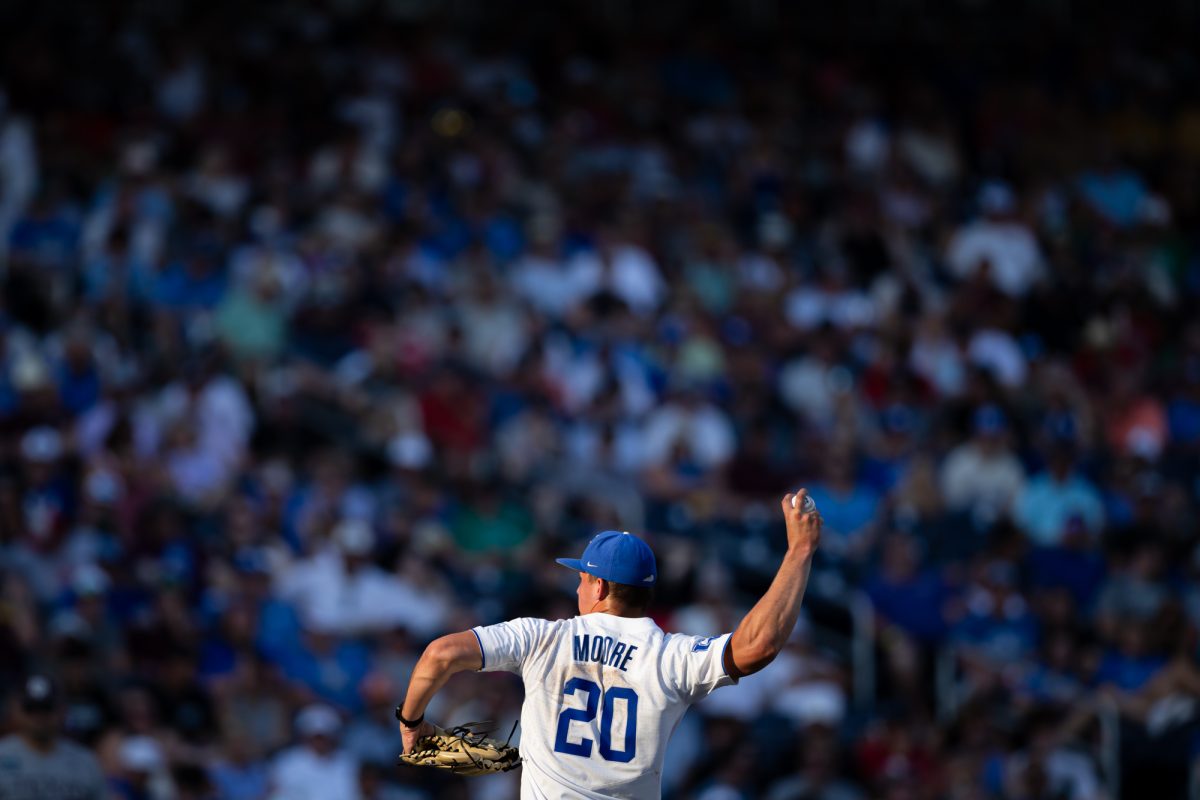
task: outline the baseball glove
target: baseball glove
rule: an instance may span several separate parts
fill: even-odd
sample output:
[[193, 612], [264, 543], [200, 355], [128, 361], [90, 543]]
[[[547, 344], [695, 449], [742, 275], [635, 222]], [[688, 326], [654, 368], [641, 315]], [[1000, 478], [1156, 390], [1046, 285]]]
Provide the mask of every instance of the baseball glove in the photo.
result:
[[521, 761], [518, 749], [507, 742], [501, 743], [486, 736], [492, 730], [478, 727], [487, 723], [475, 722], [458, 726], [448, 731], [435, 726], [435, 734], [419, 740], [413, 752], [400, 755], [398, 760], [404, 764], [442, 769], [464, 776], [474, 776], [505, 772], [516, 768]]

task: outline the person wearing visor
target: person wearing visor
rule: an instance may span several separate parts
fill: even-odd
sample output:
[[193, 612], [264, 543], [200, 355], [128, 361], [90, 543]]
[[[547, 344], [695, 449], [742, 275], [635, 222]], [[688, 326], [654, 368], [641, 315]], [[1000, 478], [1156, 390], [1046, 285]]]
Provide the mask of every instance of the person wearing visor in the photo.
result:
[[467, 670], [506, 671], [521, 675], [526, 691], [521, 713], [521, 798], [644, 798], [660, 796], [662, 770], [668, 740], [688, 707], [717, 689], [763, 669], [782, 651], [796, 623], [823, 520], [803, 490], [780, 501], [787, 529], [787, 550], [770, 587], [732, 633], [709, 637], [664, 633], [647, 614], [659, 574], [653, 551], [641, 538], [627, 532], [605, 531], [592, 538], [580, 558], [560, 558], [558, 563], [579, 573], [577, 617], [561, 620], [522, 618], [444, 636], [430, 643], [416, 664], [399, 715], [405, 754], [433, 728], [424, 718], [426, 706], [452, 675]]

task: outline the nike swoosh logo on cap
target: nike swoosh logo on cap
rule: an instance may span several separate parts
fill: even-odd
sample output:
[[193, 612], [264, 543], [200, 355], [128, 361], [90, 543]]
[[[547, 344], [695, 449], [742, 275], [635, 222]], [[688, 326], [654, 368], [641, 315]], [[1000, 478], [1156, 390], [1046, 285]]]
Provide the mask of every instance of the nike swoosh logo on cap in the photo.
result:
[[654, 576], [652, 575], [643, 579], [643, 582], [653, 582], [654, 580]]
[[596, 567], [599, 566], [595, 564], [587, 561], [586, 566], [591, 567]]

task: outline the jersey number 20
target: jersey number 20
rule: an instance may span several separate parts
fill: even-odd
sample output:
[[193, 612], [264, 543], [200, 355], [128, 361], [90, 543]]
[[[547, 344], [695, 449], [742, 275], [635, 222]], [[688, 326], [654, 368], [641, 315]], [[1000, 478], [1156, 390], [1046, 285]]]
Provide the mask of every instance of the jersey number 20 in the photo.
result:
[[[595, 719], [598, 707], [602, 706], [600, 725], [599, 752], [606, 761], [626, 763], [634, 758], [636, 750], [636, 740], [638, 696], [632, 689], [625, 687], [610, 687], [606, 693], [594, 682], [576, 677], [568, 681], [564, 688], [564, 695], [574, 695], [577, 691], [586, 693], [586, 709], [564, 709], [559, 716], [554, 751], [584, 757], [590, 757], [593, 745], [592, 739], [584, 738], [577, 744], [567, 741], [571, 721], [590, 722]], [[612, 731], [615, 705], [617, 700], [624, 700], [626, 704], [626, 721], [623, 746], [619, 751], [612, 748]]]

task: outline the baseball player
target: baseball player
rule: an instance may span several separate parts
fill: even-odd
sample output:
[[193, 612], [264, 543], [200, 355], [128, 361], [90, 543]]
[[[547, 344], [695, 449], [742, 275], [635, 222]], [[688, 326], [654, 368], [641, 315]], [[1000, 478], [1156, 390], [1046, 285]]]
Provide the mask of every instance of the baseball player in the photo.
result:
[[579, 559], [563, 558], [557, 562], [579, 572], [578, 617], [556, 621], [522, 618], [444, 636], [430, 643], [415, 666], [399, 716], [405, 754], [434, 729], [423, 718], [428, 703], [453, 674], [467, 670], [514, 672], [522, 677], [526, 692], [521, 714], [522, 799], [585, 798], [589, 799], [661, 797], [661, 776], [668, 740], [688, 707], [717, 689], [763, 669], [778, 655], [796, 624], [822, 522], [804, 489], [781, 500], [787, 528], [788, 549], [768, 590], [732, 633], [711, 637], [664, 633], [646, 614], [658, 576], [654, 554], [646, 543], [630, 533], [607, 531], [595, 536]]

